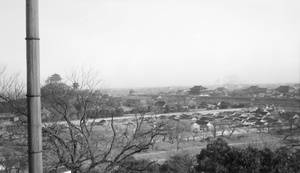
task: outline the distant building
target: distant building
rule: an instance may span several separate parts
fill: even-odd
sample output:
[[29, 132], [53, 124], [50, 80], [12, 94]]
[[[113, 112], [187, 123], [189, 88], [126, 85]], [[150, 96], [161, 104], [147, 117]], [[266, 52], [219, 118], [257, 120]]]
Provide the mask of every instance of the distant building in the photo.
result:
[[7, 122], [14, 122], [19, 120], [19, 116], [18, 118], [15, 114], [11, 113], [0, 113], [0, 123]]
[[160, 94], [156, 99], [156, 100], [161, 101], [163, 101], [163, 98]]
[[195, 86], [191, 88], [190, 87], [189, 94], [190, 95], [200, 95], [200, 93], [202, 90], [206, 90], [208, 88], [202, 87], [201, 85], [199, 86]]
[[280, 93], [287, 93], [292, 89], [294, 89], [292, 87], [288, 86], [280, 86], [274, 90], [278, 91]]
[[198, 132], [202, 130], [203, 131], [207, 131], [208, 130], [208, 126], [206, 125], [210, 122], [206, 121], [202, 121], [198, 120], [196, 122], [191, 125], [191, 131], [196, 132], [194, 131], [198, 131]]
[[136, 95], [138, 93], [132, 89], [130, 89], [129, 94], [130, 95]]
[[216, 91], [224, 92], [228, 91], [228, 89], [224, 87], [219, 87], [214, 90]]
[[261, 88], [257, 86], [250, 86], [249, 88], [245, 89], [246, 92], [254, 94], [266, 93], [267, 92], [267, 88]]
[[164, 100], [160, 100], [156, 102], [154, 106], [158, 108], [158, 109], [162, 109], [166, 108], [167, 103], [168, 102]]

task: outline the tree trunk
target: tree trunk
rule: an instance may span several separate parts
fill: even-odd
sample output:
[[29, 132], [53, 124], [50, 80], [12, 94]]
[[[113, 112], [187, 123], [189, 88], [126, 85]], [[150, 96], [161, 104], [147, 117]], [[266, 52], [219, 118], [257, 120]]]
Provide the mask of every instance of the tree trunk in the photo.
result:
[[234, 133], [235, 129], [233, 129], [230, 133], [228, 138], [230, 138], [233, 133]]

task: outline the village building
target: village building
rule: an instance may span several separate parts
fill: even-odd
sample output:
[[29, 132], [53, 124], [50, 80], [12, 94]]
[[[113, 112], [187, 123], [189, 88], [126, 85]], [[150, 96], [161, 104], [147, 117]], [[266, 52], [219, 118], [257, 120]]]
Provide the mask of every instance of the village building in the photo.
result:
[[292, 89], [293, 91], [293, 88], [289, 86], [280, 86], [274, 90], [278, 91], [276, 92], [283, 93], [287, 93], [291, 91]]
[[267, 88], [261, 88], [257, 86], [250, 86], [249, 88], [245, 89], [245, 91], [251, 94], [256, 94], [267, 93]]
[[199, 86], [195, 86], [191, 88], [190, 87], [189, 94], [190, 95], [200, 95], [201, 91], [208, 89], [204, 87], [203, 88], [200, 84]]
[[18, 118], [15, 114], [11, 113], [0, 113], [0, 123], [15, 122], [19, 120], [19, 116]]
[[210, 122], [209, 121], [201, 120], [197, 120], [196, 122], [192, 124], [191, 129], [191, 131], [198, 131], [198, 132], [202, 130], [202, 131], [206, 131], [208, 130], [208, 126], [206, 125]]

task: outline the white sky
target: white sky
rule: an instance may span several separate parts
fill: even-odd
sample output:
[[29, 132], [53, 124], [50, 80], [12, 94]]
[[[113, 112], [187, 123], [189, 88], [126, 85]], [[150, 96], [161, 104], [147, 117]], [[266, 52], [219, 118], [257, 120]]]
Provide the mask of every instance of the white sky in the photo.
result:
[[[300, 82], [300, 0], [163, 0], [40, 0], [40, 34], [41, 80], [43, 81], [53, 73], [58, 73], [63, 76], [73, 68], [83, 66], [100, 71], [107, 87], [144, 87], [182, 85], [186, 86], [195, 85], [223, 84], [229, 82], [258, 83], [277, 83]], [[25, 5], [25, 0], [0, 0], [0, 65], [7, 65], [9, 72], [20, 72], [25, 81], [26, 74]]]

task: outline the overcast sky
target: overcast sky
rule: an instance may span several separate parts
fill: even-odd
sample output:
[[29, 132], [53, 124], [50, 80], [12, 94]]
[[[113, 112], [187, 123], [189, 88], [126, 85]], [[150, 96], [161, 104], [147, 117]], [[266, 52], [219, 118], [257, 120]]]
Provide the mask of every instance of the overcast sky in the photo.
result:
[[[124, 87], [182, 86], [233, 83], [277, 83], [300, 82], [300, 0], [163, 0], [40, 0], [40, 36], [41, 80], [43, 81], [52, 74], [57, 73], [63, 76], [73, 68], [82, 66], [100, 71], [105, 81], [105, 85], [110, 88]], [[25, 0], [0, 0], [0, 64], [7, 66], [9, 72], [20, 72], [25, 82], [26, 70], [25, 11]]]

